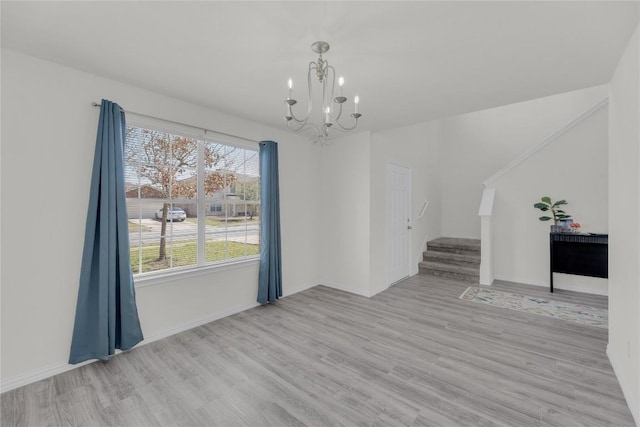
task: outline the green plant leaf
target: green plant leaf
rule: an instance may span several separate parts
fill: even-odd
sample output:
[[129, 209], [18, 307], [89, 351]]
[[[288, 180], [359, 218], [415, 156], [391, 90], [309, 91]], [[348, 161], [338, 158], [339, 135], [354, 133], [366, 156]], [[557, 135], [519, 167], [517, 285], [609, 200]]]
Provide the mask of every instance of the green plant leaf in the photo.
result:
[[569, 203], [565, 201], [567, 200], [560, 200], [556, 202], [553, 205], [553, 207], [564, 205], [566, 205]]
[[543, 216], [539, 217], [539, 220], [542, 221], [548, 221], [552, 219], [551, 217], [546, 216]]
[[541, 198], [541, 201], [548, 204], [549, 205], [553, 204], [552, 203], [552, 202], [550, 198], [551, 197], [546, 196]]
[[549, 205], [542, 203], [538, 202], [538, 203], [533, 204], [534, 208], [541, 209], [542, 211], [546, 211], [549, 209]]

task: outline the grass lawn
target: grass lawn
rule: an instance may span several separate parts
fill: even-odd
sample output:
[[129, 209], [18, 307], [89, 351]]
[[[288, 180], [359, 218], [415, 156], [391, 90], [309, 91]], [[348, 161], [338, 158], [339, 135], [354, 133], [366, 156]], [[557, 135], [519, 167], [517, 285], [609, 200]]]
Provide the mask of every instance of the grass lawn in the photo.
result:
[[[158, 261], [159, 249], [159, 245], [155, 243], [142, 245], [142, 271], [138, 271], [140, 256], [139, 245], [131, 246], [130, 257], [132, 268], [134, 274], [154, 271], [166, 269], [170, 267], [169, 257], [173, 256], [173, 267], [181, 267], [193, 265], [197, 264], [197, 242], [192, 240], [186, 240], [182, 241], [174, 241], [172, 247], [168, 245], [166, 251], [167, 259], [162, 261]], [[205, 245], [205, 254], [206, 262], [213, 262], [259, 254], [259, 245], [247, 244], [229, 241], [208, 241]]]
[[128, 229], [130, 233], [133, 232], [138, 232], [142, 231], [143, 232], [147, 231], [151, 231], [151, 228], [146, 226], [140, 225], [138, 222], [134, 221], [128, 221]]
[[[245, 221], [245, 217], [228, 217], [225, 222], [225, 218], [207, 217], [205, 221], [206, 225], [216, 227], [222, 227], [226, 225], [231, 226], [244, 225]], [[246, 218], [247, 224], [250, 225], [259, 225], [259, 220], [257, 216], [254, 216], [254, 219]], [[188, 218], [184, 221], [195, 223], [197, 223], [197, 218]]]

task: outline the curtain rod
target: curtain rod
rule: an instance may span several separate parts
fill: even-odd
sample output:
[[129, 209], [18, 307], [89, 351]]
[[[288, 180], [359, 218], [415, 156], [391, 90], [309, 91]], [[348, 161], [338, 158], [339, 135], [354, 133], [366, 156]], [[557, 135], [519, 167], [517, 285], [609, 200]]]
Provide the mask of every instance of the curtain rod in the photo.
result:
[[[202, 127], [189, 124], [172, 120], [169, 120], [154, 116], [125, 110], [125, 113], [129, 113], [153, 119], [160, 120], [170, 123], [202, 130], [206, 133], [209, 132], [234, 138], [242, 139], [243, 140], [254, 143], [259, 143], [259, 141], [254, 140], [222, 132], [208, 129]], [[94, 107], [100, 108], [101, 104], [94, 101], [90, 104]]]

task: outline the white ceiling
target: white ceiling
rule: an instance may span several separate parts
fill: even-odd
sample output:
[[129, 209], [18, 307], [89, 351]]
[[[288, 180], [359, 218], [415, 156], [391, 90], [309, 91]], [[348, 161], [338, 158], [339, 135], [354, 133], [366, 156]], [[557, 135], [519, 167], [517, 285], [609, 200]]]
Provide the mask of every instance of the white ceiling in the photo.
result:
[[310, 49], [311, 42], [323, 39], [332, 45], [325, 57], [345, 79], [346, 96], [361, 95], [361, 130], [380, 130], [607, 83], [639, 19], [638, 1], [424, 2], [379, 1], [375, 2], [201, 2], [55, 2], [1, 1], [2, 46], [272, 126], [283, 126], [284, 99], [287, 95], [286, 82], [290, 75], [294, 80], [294, 96], [303, 102], [308, 61], [317, 59]]

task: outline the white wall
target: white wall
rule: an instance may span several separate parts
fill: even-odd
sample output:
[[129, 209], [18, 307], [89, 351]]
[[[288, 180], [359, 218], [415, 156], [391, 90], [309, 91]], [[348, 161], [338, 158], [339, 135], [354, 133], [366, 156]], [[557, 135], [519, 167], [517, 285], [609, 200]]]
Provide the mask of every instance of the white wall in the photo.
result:
[[[371, 196], [370, 203], [371, 220], [370, 224], [371, 288], [371, 296], [387, 288], [387, 233], [386, 185], [387, 163], [391, 161], [410, 167], [412, 176], [412, 205], [411, 210], [412, 238], [411, 258], [412, 274], [418, 274], [418, 263], [421, 259], [425, 241], [441, 237], [441, 180], [440, 151], [442, 142], [441, 125], [440, 121], [433, 121], [405, 127], [373, 133], [371, 141]], [[430, 203], [423, 218], [417, 218], [425, 201]]]
[[[549, 196], [554, 200], [565, 199], [569, 202], [565, 209], [582, 226], [581, 230], [585, 232], [607, 233], [608, 227], [608, 113], [605, 105], [549, 144], [540, 149], [522, 163], [510, 170], [493, 184], [496, 191], [492, 218], [494, 273], [496, 278], [521, 283], [549, 286], [549, 227], [552, 222], [540, 222], [537, 218], [543, 214], [532, 206], [543, 196]], [[561, 274], [554, 274], [554, 287], [607, 295], [607, 279]]]
[[442, 217], [442, 235], [449, 237], [480, 238], [480, 219], [477, 214], [482, 192], [481, 183], [518, 156], [540, 143], [559, 128], [606, 96], [608, 91], [605, 85], [509, 105], [443, 119], [443, 147], [442, 192], [443, 196]]
[[[27, 379], [38, 379], [66, 368], [73, 326], [91, 172], [99, 110], [89, 104], [104, 98], [117, 102], [127, 110], [187, 123], [255, 140], [272, 139], [279, 142], [283, 265], [283, 293], [288, 295], [318, 284], [318, 242], [319, 200], [313, 190], [319, 186], [318, 148], [301, 136], [270, 128], [137, 88], [6, 50], [2, 54], [2, 246], [2, 341], [1, 364], [3, 389], [21, 384]], [[143, 331], [147, 339], [162, 336], [254, 305], [256, 300], [258, 265], [254, 262], [236, 268], [195, 277], [179, 278], [136, 290]]]
[[[479, 237], [478, 209], [482, 181], [605, 95], [607, 89], [599, 87], [383, 132], [354, 134], [336, 140], [328, 147], [313, 146], [306, 138], [239, 119], [161, 95], [9, 51], [2, 50], [2, 244], [2, 386], [53, 373], [66, 366], [73, 325], [89, 185], [98, 113], [89, 103], [105, 98], [119, 103], [126, 109], [200, 126], [252, 139], [274, 139], [280, 143], [284, 295], [321, 283], [364, 295], [373, 295], [386, 288], [386, 164], [390, 159], [412, 168], [413, 259], [416, 271], [425, 237]], [[640, 260], [638, 224], [639, 197], [638, 110], [637, 93], [638, 31], [612, 83], [610, 164], [609, 192], [617, 194], [610, 201], [610, 250], [622, 254], [610, 266], [610, 301], [611, 307], [610, 356], [637, 417], [639, 382], [624, 378], [638, 378], [639, 322], [638, 265], [627, 260]], [[255, 305], [257, 265], [253, 263], [234, 269], [138, 288], [137, 295], [143, 330], [149, 340]], [[430, 202], [426, 215], [420, 222], [416, 217], [425, 199]], [[534, 218], [524, 226], [530, 231], [543, 226]], [[588, 219], [585, 212], [585, 228], [592, 222], [594, 231], [601, 219]], [[572, 212], [580, 207], [576, 199], [570, 199]], [[627, 359], [627, 343], [631, 343], [632, 357]], [[619, 221], [621, 211], [631, 221]]]
[[[441, 138], [440, 122], [436, 121], [375, 133], [362, 132], [336, 139], [321, 149], [322, 189], [320, 196], [322, 201], [320, 227], [322, 231], [321, 272], [321, 284], [366, 296], [371, 296], [387, 288], [386, 229], [386, 173], [388, 160], [410, 167], [412, 172], [412, 261], [412, 273], [416, 275], [425, 240], [440, 237], [441, 188], [439, 158]], [[419, 212], [425, 200], [430, 203], [424, 217], [417, 219]]]
[[640, 31], [637, 27], [618, 65], [610, 84], [609, 163], [610, 167], [609, 182], [609, 334], [608, 354], [636, 423], [640, 425], [640, 221], [640, 72]]
[[320, 239], [321, 247], [320, 263], [322, 267], [321, 272], [321, 284], [365, 296], [370, 296], [369, 234], [370, 214], [369, 208], [370, 192], [370, 170], [369, 165], [371, 136], [369, 132], [362, 132], [335, 139], [321, 148], [321, 163], [320, 220], [318, 229], [322, 230]]

